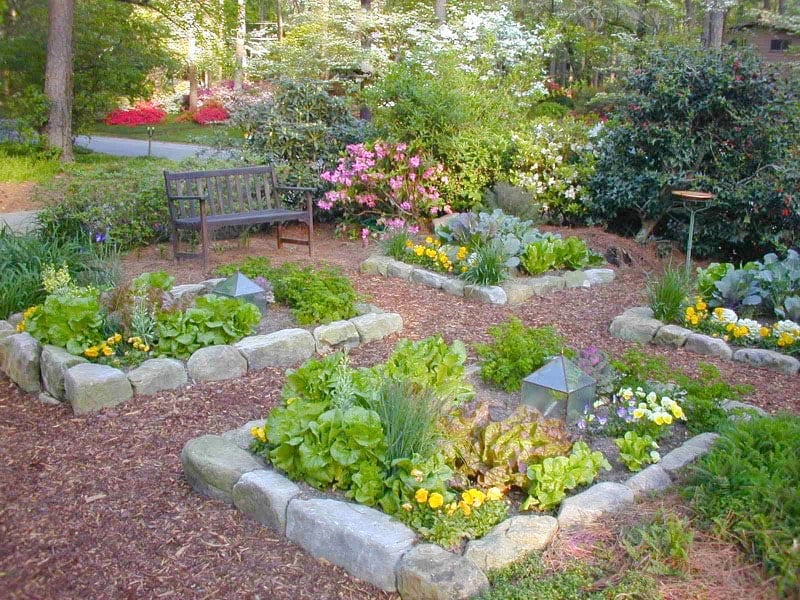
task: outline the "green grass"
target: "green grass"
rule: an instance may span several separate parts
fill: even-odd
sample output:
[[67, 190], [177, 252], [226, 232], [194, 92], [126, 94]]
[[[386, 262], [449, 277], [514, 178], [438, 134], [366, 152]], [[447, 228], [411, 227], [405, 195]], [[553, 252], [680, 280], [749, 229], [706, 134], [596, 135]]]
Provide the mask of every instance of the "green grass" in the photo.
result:
[[649, 302], [655, 318], [667, 323], [682, 323], [683, 315], [683, 305], [692, 290], [692, 282], [690, 277], [682, 267], [674, 267], [670, 264], [665, 269], [662, 277], [649, 279], [647, 283], [647, 291]]
[[[226, 137], [233, 139], [242, 137], [242, 132], [237, 128], [221, 125], [212, 125], [202, 126], [192, 122], [174, 122], [168, 117], [164, 123], [155, 125], [154, 141], [186, 143], [212, 144]], [[97, 135], [118, 137], [141, 140], [148, 140], [147, 125], [135, 126], [111, 126], [101, 122], [93, 125], [85, 133], [89, 135]]]
[[57, 158], [39, 148], [30, 147], [19, 144], [0, 143], [0, 182], [7, 183], [17, 183], [26, 182], [45, 183], [51, 180], [60, 170], [60, 164]]

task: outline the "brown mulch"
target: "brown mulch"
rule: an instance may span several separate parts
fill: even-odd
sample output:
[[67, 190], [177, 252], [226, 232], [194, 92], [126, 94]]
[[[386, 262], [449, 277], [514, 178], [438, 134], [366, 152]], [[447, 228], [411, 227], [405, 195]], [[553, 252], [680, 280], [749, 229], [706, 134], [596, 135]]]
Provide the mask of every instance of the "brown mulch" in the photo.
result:
[[[345, 598], [392, 598], [323, 561], [315, 560], [293, 544], [241, 516], [231, 508], [193, 493], [181, 473], [179, 453], [188, 439], [206, 433], [219, 433], [265, 414], [275, 401], [283, 379], [282, 372], [268, 369], [234, 381], [194, 386], [152, 397], [137, 397], [117, 408], [78, 418], [67, 408], [42, 406], [34, 395], [21, 394], [8, 380], [0, 377], [0, 595], [5, 598]], [[352, 278], [360, 295], [386, 309], [399, 312], [404, 318], [403, 337], [419, 338], [440, 332], [448, 339], [485, 340], [487, 327], [514, 314], [530, 325], [555, 324], [571, 344], [578, 346], [593, 344], [616, 354], [631, 346], [607, 335], [608, 323], [626, 307], [642, 304], [644, 277], [661, 266], [651, 251], [596, 229], [573, 230], [598, 251], [614, 245], [624, 248], [633, 256], [633, 264], [619, 269], [614, 283], [589, 290], [564, 290], [513, 308], [480, 304], [394, 279], [362, 275], [357, 270], [359, 262], [375, 249], [332, 237], [325, 228], [318, 232], [314, 261], [309, 261], [305, 248], [288, 246], [277, 252], [273, 235], [254, 235], [249, 248], [235, 248], [211, 254], [212, 267], [251, 255], [269, 255], [277, 262], [287, 260], [340, 265]], [[796, 379], [711, 359], [731, 382], [752, 384], [755, 390], [748, 400], [772, 412], [779, 409], [800, 410]], [[163, 248], [153, 247], [127, 257], [124, 264], [128, 276], [160, 269], [171, 271], [180, 283], [195, 282], [209, 275], [196, 260], [174, 265]], [[353, 364], [371, 364], [387, 357], [398, 336], [352, 351]], [[648, 348], [649, 353], [665, 355], [673, 366], [694, 370], [699, 357], [693, 354]]]
[[35, 184], [28, 182], [17, 183], [11, 182], [0, 182], [0, 213], [7, 213], [37, 210], [42, 206], [34, 198], [34, 194]]

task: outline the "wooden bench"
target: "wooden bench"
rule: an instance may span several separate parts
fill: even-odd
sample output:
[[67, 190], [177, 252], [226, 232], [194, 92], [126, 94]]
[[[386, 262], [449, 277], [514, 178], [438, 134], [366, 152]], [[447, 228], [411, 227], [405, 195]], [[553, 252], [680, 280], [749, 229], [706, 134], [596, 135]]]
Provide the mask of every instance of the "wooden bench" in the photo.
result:
[[[311, 255], [313, 235], [313, 217], [312, 188], [280, 185], [271, 165], [241, 168], [190, 172], [164, 172], [171, 224], [174, 259], [202, 256], [203, 266], [207, 268], [211, 232], [215, 229], [227, 226], [265, 224], [277, 224], [277, 245], [280, 249], [283, 243], [307, 245]], [[179, 252], [179, 230], [196, 231], [200, 233], [202, 244], [202, 253]], [[308, 235], [306, 240], [283, 238], [283, 224], [287, 222], [298, 222], [306, 224]], [[286, 208], [281, 201], [286, 193], [301, 192], [305, 200], [305, 209]]]

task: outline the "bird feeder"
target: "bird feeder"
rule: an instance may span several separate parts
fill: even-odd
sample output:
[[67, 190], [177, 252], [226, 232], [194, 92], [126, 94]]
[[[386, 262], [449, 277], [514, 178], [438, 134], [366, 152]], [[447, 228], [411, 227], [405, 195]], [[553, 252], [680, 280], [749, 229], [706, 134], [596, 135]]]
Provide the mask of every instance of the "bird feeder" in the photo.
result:
[[263, 315], [266, 311], [267, 303], [266, 294], [266, 290], [244, 275], [239, 272], [237, 272], [215, 286], [213, 293], [219, 296], [240, 299], [253, 304], [258, 307]]
[[522, 380], [522, 403], [536, 409], [546, 417], [560, 419], [568, 423], [573, 423], [579, 419], [585, 407], [593, 403], [596, 391], [596, 381], [576, 365], [564, 356], [558, 356]]

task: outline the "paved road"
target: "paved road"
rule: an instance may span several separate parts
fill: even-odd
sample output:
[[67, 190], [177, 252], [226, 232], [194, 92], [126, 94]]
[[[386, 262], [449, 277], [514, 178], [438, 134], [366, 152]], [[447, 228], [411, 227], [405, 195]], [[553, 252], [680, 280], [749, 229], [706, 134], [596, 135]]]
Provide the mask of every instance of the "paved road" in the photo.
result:
[[[147, 156], [148, 141], [104, 136], [89, 136], [81, 135], [76, 138], [75, 143], [96, 152], [120, 156]], [[199, 155], [219, 157], [226, 157], [228, 153], [205, 146], [192, 144], [152, 141], [152, 156], [177, 160]]]

